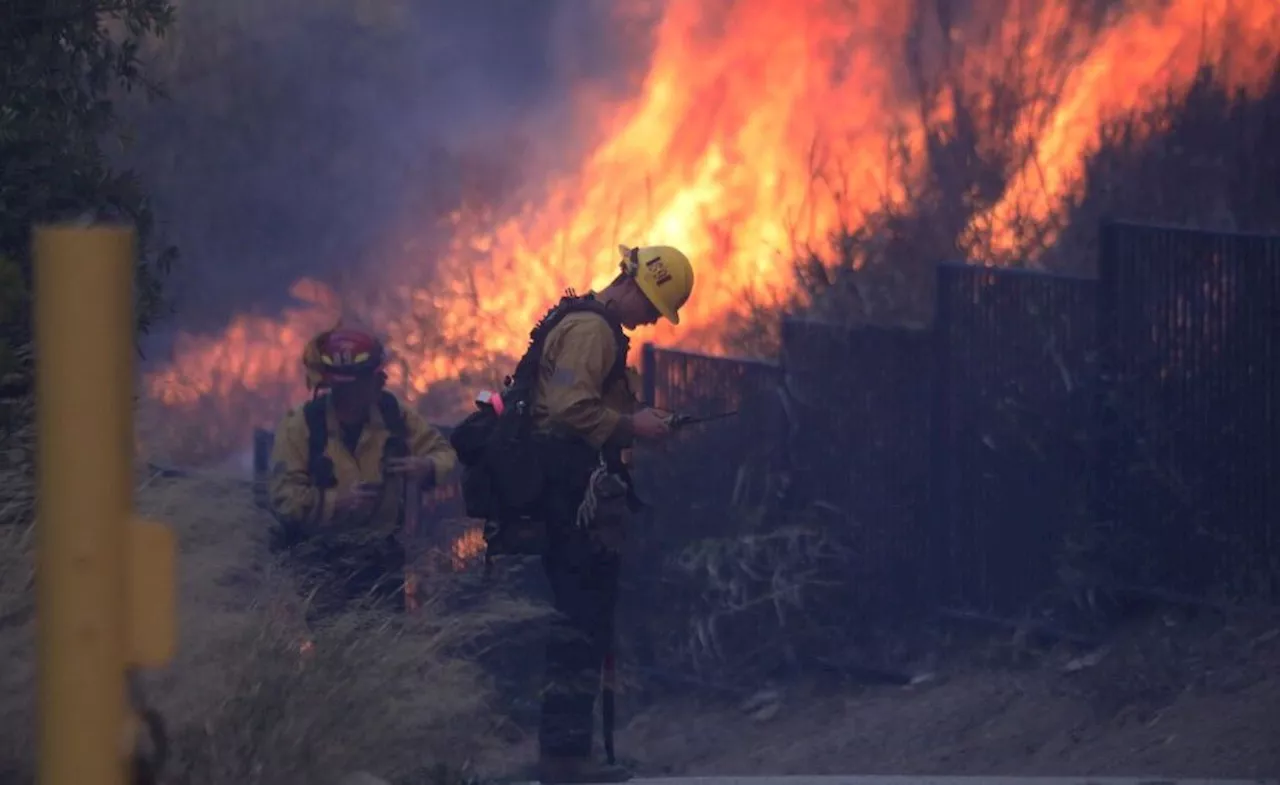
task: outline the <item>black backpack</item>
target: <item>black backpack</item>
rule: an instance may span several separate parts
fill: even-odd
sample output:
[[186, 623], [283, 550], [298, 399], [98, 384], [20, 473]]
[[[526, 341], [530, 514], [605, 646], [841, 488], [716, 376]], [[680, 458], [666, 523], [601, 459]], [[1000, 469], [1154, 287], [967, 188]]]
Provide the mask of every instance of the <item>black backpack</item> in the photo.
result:
[[489, 550], [506, 553], [529, 552], [517, 546], [494, 548], [506, 527], [516, 521], [538, 517], [538, 508], [545, 482], [543, 466], [533, 434], [532, 416], [544, 343], [550, 332], [568, 315], [580, 312], [597, 313], [610, 325], [618, 345], [617, 358], [605, 381], [606, 388], [625, 375], [629, 341], [614, 315], [591, 294], [579, 297], [569, 291], [531, 330], [529, 346], [512, 375], [505, 380], [500, 415], [490, 406], [480, 406], [456, 427], [449, 438], [461, 465], [461, 488], [467, 516], [485, 520]]

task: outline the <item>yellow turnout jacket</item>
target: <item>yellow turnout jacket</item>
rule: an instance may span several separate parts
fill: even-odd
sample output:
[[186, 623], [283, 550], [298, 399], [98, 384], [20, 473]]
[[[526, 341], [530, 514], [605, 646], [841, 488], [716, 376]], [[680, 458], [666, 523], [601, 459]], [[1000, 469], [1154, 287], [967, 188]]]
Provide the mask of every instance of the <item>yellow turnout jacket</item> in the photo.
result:
[[[337, 530], [356, 538], [384, 538], [394, 531], [400, 520], [405, 494], [404, 479], [397, 475], [383, 476], [382, 468], [384, 448], [391, 434], [376, 403], [360, 433], [354, 451], [347, 449], [331, 401], [326, 402], [327, 437], [324, 453], [332, 462], [336, 486], [328, 489], [318, 489], [309, 473], [309, 429], [301, 405], [287, 413], [276, 430], [271, 462], [272, 468], [269, 486], [271, 510], [278, 519], [309, 535], [322, 534]], [[447, 440], [419, 414], [400, 403], [405, 426], [405, 439], [411, 455], [429, 457], [434, 464], [437, 481], [443, 481], [456, 465], [456, 455]], [[367, 521], [340, 520], [334, 505], [339, 491], [360, 483], [383, 484], [382, 496]]]
[[535, 427], [542, 430], [581, 437], [598, 449], [608, 443], [628, 445], [633, 435], [630, 418], [641, 406], [634, 393], [639, 386], [639, 376], [630, 368], [615, 381], [608, 378], [618, 359], [619, 347], [612, 328], [599, 314], [577, 311], [566, 316], [548, 333], [544, 343], [533, 415]]

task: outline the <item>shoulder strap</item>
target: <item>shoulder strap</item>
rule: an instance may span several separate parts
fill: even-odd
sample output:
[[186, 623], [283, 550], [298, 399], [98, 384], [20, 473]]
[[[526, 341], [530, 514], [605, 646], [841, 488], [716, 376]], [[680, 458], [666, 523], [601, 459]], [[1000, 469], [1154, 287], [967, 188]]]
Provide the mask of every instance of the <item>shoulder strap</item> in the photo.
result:
[[607, 387], [620, 379], [625, 379], [626, 363], [630, 347], [630, 340], [623, 330], [621, 323], [617, 320], [611, 312], [601, 309], [598, 313], [605, 319], [612, 329], [617, 347], [617, 353], [614, 364], [606, 378], [605, 383]]
[[407, 427], [403, 410], [397, 398], [390, 392], [384, 390], [380, 394], [378, 402], [379, 410], [385, 424], [392, 435], [403, 438], [407, 436]]
[[542, 356], [543, 345], [547, 336], [568, 315], [579, 312], [592, 312], [603, 318], [610, 327], [617, 343], [618, 351], [614, 364], [606, 378], [605, 384], [610, 385], [618, 378], [625, 376], [626, 359], [629, 352], [629, 341], [620, 323], [608, 308], [591, 294], [579, 297], [570, 291], [535, 325], [530, 335], [530, 344], [511, 378], [511, 386], [534, 388]]
[[406, 457], [409, 453], [408, 436], [406, 423], [403, 410], [397, 398], [390, 392], [384, 390], [380, 394], [378, 402], [379, 411], [388, 430], [389, 435], [384, 447], [384, 462], [387, 458]]
[[594, 313], [601, 317], [611, 327], [617, 346], [617, 353], [614, 364], [605, 380], [606, 387], [625, 375], [626, 361], [630, 346], [630, 340], [626, 335], [621, 324], [612, 311], [606, 307], [591, 295], [580, 298], [573, 304], [571, 312], [585, 311]]
[[325, 453], [328, 439], [327, 424], [327, 396], [317, 396], [303, 406], [304, 419], [308, 430], [308, 473], [316, 486], [323, 489], [332, 488], [337, 484], [332, 462]]

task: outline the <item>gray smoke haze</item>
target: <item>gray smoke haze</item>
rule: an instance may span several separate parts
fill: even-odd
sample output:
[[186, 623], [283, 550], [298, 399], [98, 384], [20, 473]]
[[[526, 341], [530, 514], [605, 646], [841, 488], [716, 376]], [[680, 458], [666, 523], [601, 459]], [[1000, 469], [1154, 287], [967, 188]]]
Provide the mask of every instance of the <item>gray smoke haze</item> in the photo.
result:
[[127, 101], [124, 112], [134, 132], [126, 157], [155, 203], [162, 239], [177, 245], [183, 255], [170, 287], [177, 312], [160, 333], [218, 330], [232, 314], [248, 309], [271, 314], [287, 301], [288, 285], [303, 275], [334, 282], [376, 263], [392, 229], [402, 237], [407, 219], [421, 215], [423, 239], [430, 242], [432, 220], [478, 188], [490, 200], [532, 168], [572, 159], [577, 145], [566, 112], [573, 87], [589, 81], [598, 91], [625, 93], [642, 67], [657, 3], [629, 3], [625, 19], [614, 0], [484, 0], [275, 0], [180, 0], [177, 29], [151, 53], [152, 70], [168, 98]]

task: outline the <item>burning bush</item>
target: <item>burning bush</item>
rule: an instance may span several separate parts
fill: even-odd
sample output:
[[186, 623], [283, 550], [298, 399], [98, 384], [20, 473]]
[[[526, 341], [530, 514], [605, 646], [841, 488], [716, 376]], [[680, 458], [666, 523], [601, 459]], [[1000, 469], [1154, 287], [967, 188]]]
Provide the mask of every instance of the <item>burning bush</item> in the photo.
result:
[[[988, 243], [964, 251], [969, 258], [1001, 260], [1083, 275], [1091, 275], [1098, 250], [1098, 226], [1107, 217], [1225, 230], [1274, 231], [1280, 228], [1280, 202], [1272, 185], [1280, 175], [1280, 156], [1261, 140], [1280, 131], [1280, 68], [1255, 81], [1253, 90], [1231, 89], [1228, 59], [1215, 66], [1205, 66], [1186, 91], [1167, 91], [1157, 103], [1106, 124], [1081, 171], [1081, 190], [1052, 232], [1028, 237], [1012, 260], [1001, 257], [1001, 247]], [[953, 150], [945, 157], [928, 159], [927, 178], [918, 199], [900, 207], [889, 204], [858, 227], [851, 227], [834, 237], [831, 253], [812, 252], [797, 265], [802, 294], [791, 307], [807, 316], [837, 325], [920, 325], [931, 320], [933, 266], [963, 247], [964, 234], [944, 229], [971, 225], [976, 206], [960, 196], [982, 185], [977, 175], [959, 176], [947, 159], [979, 160], [981, 150]], [[1091, 521], [1083, 505], [1062, 549], [1063, 592], [1076, 599], [1099, 592], [1100, 586], [1147, 578], [1153, 545], [1130, 531]], [[930, 128], [930, 136], [941, 140], [929, 149], [947, 149], [957, 137], [949, 123]], [[1142, 470], [1164, 475], [1172, 472], [1165, 460], [1148, 456]], [[999, 166], [987, 176], [1004, 177]], [[750, 328], [751, 335], [764, 332], [759, 325]], [[1088, 498], [1083, 487], [1077, 497]]]
[[[753, 306], [739, 314], [727, 343], [747, 351], [776, 352], [779, 316], [787, 312], [834, 325], [920, 327], [932, 320], [936, 263], [963, 260], [1090, 274], [1096, 257], [1098, 224], [1104, 216], [1225, 229], [1273, 230], [1280, 227], [1280, 202], [1272, 185], [1280, 176], [1280, 159], [1262, 139], [1280, 132], [1280, 73], [1275, 63], [1235, 62], [1223, 52], [1206, 52], [1200, 69], [1179, 70], [1176, 78], [1154, 79], [1138, 90], [1146, 97], [1130, 112], [1111, 106], [1100, 84], [1077, 98], [1094, 104], [1102, 130], [1060, 129], [1081, 156], [1078, 168], [1059, 159], [1045, 161], [1056, 114], [1069, 110], [1071, 92], [1084, 90], [1074, 74], [1022, 66], [1054, 48], [1108, 60], [1104, 35], [1095, 49], [1081, 53], [1078, 27], [1048, 41], [1036, 37], [1037, 26], [993, 28], [991, 35], [1005, 35], [1013, 53], [999, 67], [977, 73], [964, 66], [993, 41], [957, 35], [947, 14], [920, 13], [914, 19], [906, 48], [908, 71], [917, 93], [920, 138], [903, 135], [887, 156], [888, 181], [906, 189], [882, 192], [878, 206], [855, 216], [829, 237], [830, 245], [814, 244], [795, 264], [797, 286], [781, 309]], [[673, 450], [670, 478], [697, 507], [654, 518], [652, 539], [667, 545], [670, 608], [678, 608], [686, 634], [665, 640], [663, 658], [697, 667], [715, 663], [722, 678], [749, 681], [770, 668], [847, 652], [860, 625], [832, 623], [830, 607], [815, 616], [810, 598], [828, 596], [835, 607], [855, 604], [861, 590], [850, 565], [861, 564], [858, 520], [826, 524], [820, 511], [705, 504], [707, 475], [701, 468], [695, 484], [677, 479], [712, 461], [738, 464], [741, 448], [685, 456]], [[1078, 576], [1088, 576], [1090, 588], [1104, 574], [1140, 561], [1146, 544], [1093, 528], [1083, 509], [1063, 551], [1066, 596], [1079, 592]], [[812, 174], [817, 188], [828, 186], [838, 162], [818, 161]], [[1027, 172], [1048, 167], [1042, 194], [1028, 182]], [[1116, 17], [1082, 23], [1108, 29]], [[896, 521], [874, 520], [867, 525], [891, 530]], [[1064, 209], [1045, 209], [1059, 198]]]
[[[993, 80], [983, 92], [964, 95], [957, 86], [923, 103], [924, 114], [937, 100], [946, 100], [952, 121], [925, 124], [928, 152], [911, 201], [896, 203], [888, 200], [861, 223], [848, 225], [831, 236], [829, 247], [815, 246], [796, 265], [798, 288], [790, 309], [832, 323], [919, 326], [932, 317], [934, 267], [938, 262], [968, 260], [1086, 275], [1094, 272], [1100, 221], [1111, 218], [1225, 230], [1267, 231], [1280, 227], [1280, 204], [1271, 185], [1280, 174], [1280, 160], [1262, 140], [1280, 128], [1280, 66], [1260, 80], [1263, 89], [1234, 90], [1220, 66], [1205, 66], [1186, 90], [1169, 89], [1158, 102], [1106, 122], [1080, 168], [1078, 190], [1063, 213], [1041, 220], [1030, 214], [1015, 223], [1025, 228], [1012, 245], [998, 235], [975, 233], [972, 228], [992, 204], [979, 197], [994, 183], [1006, 183], [1030, 155], [1010, 137], [1006, 148], [986, 148], [963, 129], [975, 121], [972, 107], [985, 95], [1009, 95], [1008, 116], [996, 124], [1008, 130], [1021, 106], [1007, 84]], [[895, 164], [904, 179], [920, 166], [918, 161], [900, 157]], [[753, 322], [741, 332], [756, 335], [762, 328]]]
[[1280, 194], [1274, 185], [1280, 177], [1280, 153], [1270, 141], [1280, 129], [1280, 66], [1276, 67], [1258, 90], [1235, 90], [1224, 84], [1218, 66], [1205, 67], [1185, 94], [1170, 92], [1155, 106], [1126, 116], [1103, 128], [1101, 144], [1083, 169], [1087, 188], [1067, 215], [1067, 227], [1048, 260], [1056, 266], [1068, 265], [1071, 259], [1094, 259], [1099, 220], [1106, 217], [1225, 231], [1271, 232], [1280, 230]]

